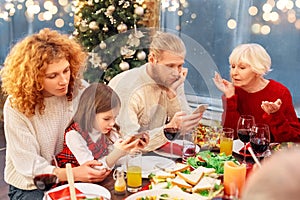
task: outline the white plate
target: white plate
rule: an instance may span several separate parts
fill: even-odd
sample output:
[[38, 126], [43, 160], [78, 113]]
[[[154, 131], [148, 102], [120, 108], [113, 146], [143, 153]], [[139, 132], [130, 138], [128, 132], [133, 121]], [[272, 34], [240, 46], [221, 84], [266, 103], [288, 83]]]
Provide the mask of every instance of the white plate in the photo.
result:
[[[153, 152], [159, 155], [171, 158], [181, 158], [181, 156], [175, 154], [171, 155], [171, 154], [161, 150], [157, 150], [153, 151]], [[174, 140], [173, 143], [180, 144], [178, 145], [183, 145], [183, 140]], [[197, 154], [200, 150], [200, 148], [197, 144], [196, 146], [196, 152]]]
[[135, 200], [138, 198], [149, 196], [157, 196], [156, 200], [160, 198], [158, 197], [162, 194], [167, 194], [171, 197], [169, 198], [175, 198], [187, 200], [202, 200], [203, 198], [199, 195], [191, 194], [181, 191], [181, 189], [155, 189], [151, 190], [147, 190], [139, 192], [138, 192], [127, 197], [125, 200]]
[[[111, 195], [109, 191], [105, 188], [99, 185], [90, 183], [75, 183], [75, 187], [83, 193], [90, 194], [94, 194], [105, 197], [109, 199], [111, 199]], [[45, 193], [43, 200], [46, 200], [51, 199], [49, 195], [48, 194], [49, 192], [53, 192], [58, 191], [67, 187], [68, 187], [68, 184], [65, 184], [52, 189]]]
[[[174, 167], [175, 166], [175, 162], [169, 159], [163, 157], [155, 156], [142, 156], [142, 178], [148, 178], [148, 176], [150, 173], [154, 173], [160, 170], [157, 166], [164, 168]], [[123, 165], [124, 170], [126, 173], [126, 165]]]

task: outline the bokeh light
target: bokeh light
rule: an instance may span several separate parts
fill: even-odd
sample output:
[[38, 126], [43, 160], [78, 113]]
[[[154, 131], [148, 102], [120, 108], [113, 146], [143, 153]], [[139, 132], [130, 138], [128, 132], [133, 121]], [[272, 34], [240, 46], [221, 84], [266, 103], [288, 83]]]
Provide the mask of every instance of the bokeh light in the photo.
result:
[[261, 30], [261, 34], [266, 35], [268, 35], [271, 31], [271, 30], [270, 26], [266, 25], [264, 25], [262, 26], [260, 32]]
[[248, 13], [252, 16], [253, 16], [257, 15], [258, 11], [257, 7], [253, 6], [252, 6], [248, 9]]
[[229, 21], [228, 19], [227, 25], [229, 29], [235, 29], [237, 25], [236, 20], [232, 19], [230, 19]]

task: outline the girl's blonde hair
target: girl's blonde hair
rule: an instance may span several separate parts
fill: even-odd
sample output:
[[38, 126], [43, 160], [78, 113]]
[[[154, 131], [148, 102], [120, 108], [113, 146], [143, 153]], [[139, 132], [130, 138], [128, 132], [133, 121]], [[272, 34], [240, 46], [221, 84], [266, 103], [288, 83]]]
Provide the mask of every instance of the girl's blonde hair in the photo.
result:
[[229, 57], [229, 62], [231, 66], [234, 65], [238, 65], [242, 63], [250, 65], [253, 71], [258, 74], [263, 75], [267, 74], [271, 69], [271, 59], [269, 55], [265, 49], [260, 45], [255, 43], [250, 43], [248, 44], [242, 44], [238, 46], [234, 49]]
[[11, 50], [4, 63], [4, 67], [1, 71], [2, 85], [2, 89], [4, 93], [11, 96], [10, 101], [11, 105], [19, 111], [29, 117], [35, 114], [35, 109], [38, 108], [38, 111], [42, 114], [45, 109], [43, 91], [44, 87], [43, 83], [47, 66], [62, 59], [65, 59], [69, 62], [71, 74], [70, 80], [68, 88], [67, 98], [70, 102], [77, 93], [80, 85], [80, 80], [82, 76], [82, 70], [86, 60], [87, 56], [80, 44], [66, 35], [61, 34], [56, 31], [45, 28], [38, 33], [28, 36], [16, 44]]
[[160, 57], [162, 51], [169, 51], [171, 52], [179, 55], [185, 57], [186, 53], [186, 49], [184, 44], [182, 40], [177, 36], [171, 33], [157, 31], [155, 35], [152, 38], [152, 40], [150, 46], [150, 52], [151, 52], [156, 56], [159, 58], [159, 55]]

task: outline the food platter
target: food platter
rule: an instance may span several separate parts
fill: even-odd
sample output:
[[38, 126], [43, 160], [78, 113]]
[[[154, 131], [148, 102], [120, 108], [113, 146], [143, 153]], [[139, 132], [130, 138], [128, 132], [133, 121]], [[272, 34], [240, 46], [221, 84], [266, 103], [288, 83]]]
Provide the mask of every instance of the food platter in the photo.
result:
[[169, 195], [169, 196], [168, 200], [176, 199], [179, 200], [195, 200], [197, 199], [201, 200], [205, 198], [201, 198], [201, 196], [197, 195], [198, 196], [181, 191], [182, 190], [178, 188], [174, 188], [172, 189], [159, 189], [147, 190], [136, 193], [131, 195], [124, 199], [127, 200], [136, 200], [136, 199], [144, 197], [145, 198], [150, 196], [154, 196], [158, 198], [155, 199], [159, 199], [160, 195], [165, 194]]

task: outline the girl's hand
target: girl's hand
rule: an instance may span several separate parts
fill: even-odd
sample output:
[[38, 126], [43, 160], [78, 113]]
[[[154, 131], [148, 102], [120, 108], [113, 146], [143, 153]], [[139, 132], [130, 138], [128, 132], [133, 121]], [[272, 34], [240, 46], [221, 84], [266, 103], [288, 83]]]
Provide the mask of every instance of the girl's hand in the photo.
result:
[[215, 72], [215, 78], [214, 76], [213, 80], [216, 86], [220, 91], [224, 93], [225, 97], [228, 98], [232, 97], [235, 93], [235, 89], [233, 83], [230, 82], [222, 78], [219, 73]]
[[149, 133], [147, 132], [143, 132], [142, 135], [143, 136], [139, 139], [138, 148], [142, 149], [146, 147], [148, 145], [150, 138]]
[[261, 105], [261, 107], [266, 113], [271, 114], [277, 112], [280, 108], [282, 103], [281, 99], [277, 99], [275, 102], [263, 101]]

